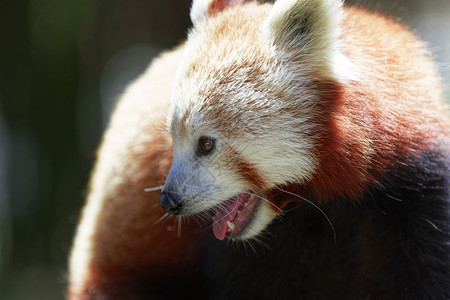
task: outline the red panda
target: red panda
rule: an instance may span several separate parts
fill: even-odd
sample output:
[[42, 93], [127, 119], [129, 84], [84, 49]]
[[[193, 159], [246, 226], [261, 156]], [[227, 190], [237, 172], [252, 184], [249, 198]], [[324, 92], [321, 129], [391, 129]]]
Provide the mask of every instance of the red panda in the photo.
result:
[[90, 184], [90, 191], [71, 254], [68, 299], [450, 299], [450, 118], [442, 96], [441, 82], [424, 44], [402, 26], [386, 17], [357, 8], [343, 7], [340, 0], [278, 0], [273, 5], [239, 0], [194, 0], [190, 13], [194, 25], [184, 45], [158, 58], [143, 76], [128, 88], [117, 107], [100, 149]]

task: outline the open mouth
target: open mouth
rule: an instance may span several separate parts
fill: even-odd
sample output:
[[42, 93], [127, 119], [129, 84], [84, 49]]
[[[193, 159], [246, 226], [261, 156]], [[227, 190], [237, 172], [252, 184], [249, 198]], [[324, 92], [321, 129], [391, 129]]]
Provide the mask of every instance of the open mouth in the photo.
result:
[[233, 237], [238, 236], [246, 227], [250, 222], [259, 203], [260, 202], [258, 196], [250, 192], [244, 192], [229, 200], [219, 206], [215, 215], [213, 218], [213, 231], [216, 238], [222, 241], [226, 236]]

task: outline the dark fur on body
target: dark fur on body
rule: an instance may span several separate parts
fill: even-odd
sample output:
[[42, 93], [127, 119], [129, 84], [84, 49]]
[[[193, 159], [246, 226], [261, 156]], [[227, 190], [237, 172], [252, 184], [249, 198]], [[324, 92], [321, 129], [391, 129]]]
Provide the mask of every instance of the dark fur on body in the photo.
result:
[[197, 277], [188, 279], [184, 283], [192, 282], [196, 288], [184, 289], [182, 295], [160, 296], [164, 299], [175, 298], [238, 299], [450, 299], [450, 240], [449, 205], [450, 173], [447, 159], [435, 153], [424, 151], [420, 157], [411, 159], [386, 175], [385, 179], [379, 183], [379, 188], [371, 191], [357, 202], [350, 202], [343, 199], [332, 201], [320, 206], [330, 219], [336, 232], [336, 241], [329, 223], [319, 211], [308, 203], [288, 206], [284, 215], [273, 223], [261, 239], [266, 245], [253, 244], [254, 248], [237, 243], [224, 243], [210, 236], [206, 242], [206, 258]]
[[[280, 101], [288, 84], [281, 85], [282, 90], [264, 110], [268, 117], [272, 106], [278, 107], [270, 118], [273, 126], [264, 127], [269, 121], [254, 114], [260, 107], [240, 96], [231, 112], [248, 113], [256, 131], [253, 139], [243, 139], [249, 117], [240, 123], [220, 109], [228, 101], [226, 96], [240, 84], [224, 88], [215, 81], [223, 75], [232, 82], [255, 82], [244, 76], [240, 80], [225, 68], [218, 68], [219, 74], [214, 76], [216, 53], [202, 63], [206, 79], [201, 77], [177, 97], [170, 93], [180, 66], [186, 57], [186, 45], [161, 57], [126, 93], [120, 102], [104, 139], [90, 185], [90, 191], [71, 256], [68, 297], [72, 300], [97, 299], [338, 299], [450, 299], [450, 222], [449, 209], [450, 169], [450, 123], [441, 96], [440, 82], [422, 44], [401, 26], [387, 19], [350, 7], [343, 22], [343, 50], [362, 71], [360, 80], [346, 83], [318, 78], [307, 90], [318, 97], [310, 104], [316, 108], [309, 112], [303, 106], [289, 105], [283, 110], [277, 106], [280, 102], [293, 103], [291, 98]], [[186, 178], [203, 178], [196, 182], [172, 186], [166, 176], [173, 161], [189, 162], [191, 155], [174, 155], [186, 152], [172, 149], [169, 133], [164, 130], [170, 99], [197, 99], [197, 94], [189, 96], [189, 92], [198, 88], [207, 95], [216, 95], [213, 102], [204, 104], [215, 112], [207, 123], [229, 138], [230, 147], [222, 159], [210, 165], [226, 174], [227, 168], [220, 169], [224, 161], [232, 179], [208, 183], [210, 170], [200, 177], [198, 167], [209, 166], [195, 160], [185, 172]], [[265, 196], [270, 203], [285, 210], [266, 230], [259, 239], [263, 242], [219, 241], [212, 235], [210, 214], [212, 185], [227, 191], [238, 176], [246, 183], [244, 191], [249, 190]], [[189, 200], [186, 186], [194, 187], [191, 192], [204, 191], [189, 204], [200, 207], [200, 217], [167, 217], [158, 204], [161, 185], [180, 188], [180, 195]], [[288, 160], [277, 136], [291, 130], [288, 146], [302, 144], [308, 137], [317, 136], [312, 142], [318, 165], [304, 174], [304, 180], [297, 180], [297, 175], [308, 168], [308, 164], [296, 165], [291, 171], [296, 177], [287, 176], [289, 164], [302, 159], [303, 152], [292, 153]], [[237, 28], [247, 28], [252, 32], [253, 25], [237, 26], [243, 18], [253, 24], [256, 10], [264, 6], [249, 5], [247, 14], [217, 14], [228, 26], [217, 24], [219, 29], [228, 29], [230, 36], [239, 37]], [[303, 117], [315, 118], [317, 128], [308, 135], [300, 129]], [[201, 58], [215, 52], [217, 37], [213, 33]], [[287, 163], [276, 169], [269, 158], [255, 164], [260, 151], [263, 157], [278, 158]], [[186, 136], [182, 139], [172, 138], [175, 144], [196, 145], [186, 141], [189, 131], [182, 130]], [[263, 178], [278, 174], [285, 180], [270, 183]], [[291, 91], [294, 99], [304, 96], [304, 90]], [[238, 45], [249, 41], [244, 38], [229, 44], [226, 36], [225, 44]], [[239, 153], [239, 147], [256, 150], [245, 155]], [[264, 83], [255, 91], [271, 91]], [[223, 1], [224, 5], [238, 4], [241, 0]], [[228, 120], [242, 126], [231, 129]], [[281, 189], [267, 190], [292, 181]], [[215, 208], [224, 203], [218, 196]], [[209, 82], [210, 94], [202, 87]], [[264, 46], [257, 56], [265, 57]], [[253, 210], [256, 216], [265, 210]], [[184, 222], [194, 218], [199, 222]], [[247, 63], [254, 66], [252, 58]]]

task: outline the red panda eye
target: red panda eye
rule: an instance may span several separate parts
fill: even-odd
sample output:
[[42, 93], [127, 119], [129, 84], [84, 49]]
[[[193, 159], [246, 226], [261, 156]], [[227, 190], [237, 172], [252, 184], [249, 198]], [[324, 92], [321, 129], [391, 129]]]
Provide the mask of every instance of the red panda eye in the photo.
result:
[[215, 143], [215, 141], [213, 138], [207, 137], [201, 137], [198, 142], [198, 154], [201, 155], [205, 155], [209, 154], [214, 147]]

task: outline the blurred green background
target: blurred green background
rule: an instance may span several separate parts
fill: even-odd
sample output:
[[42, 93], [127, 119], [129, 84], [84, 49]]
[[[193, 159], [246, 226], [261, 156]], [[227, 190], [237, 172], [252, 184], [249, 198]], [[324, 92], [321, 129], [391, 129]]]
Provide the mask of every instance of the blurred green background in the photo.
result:
[[[0, 299], [10, 300], [23, 299], [65, 299], [67, 260], [77, 220], [84, 201], [84, 192], [94, 160], [95, 152], [115, 101], [128, 82], [140, 74], [160, 51], [175, 46], [183, 39], [190, 24], [189, 15], [190, 0], [178, 0], [15, 0], [0, 3], [0, 245]], [[450, 0], [399, 0], [373, 1], [353, 1], [359, 5], [394, 16], [418, 32], [422, 39], [428, 41], [447, 85], [450, 81]]]

